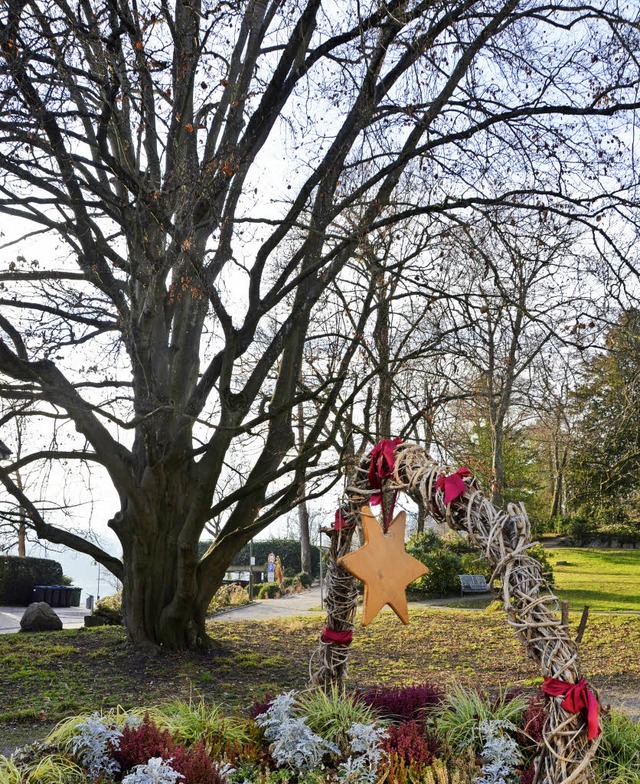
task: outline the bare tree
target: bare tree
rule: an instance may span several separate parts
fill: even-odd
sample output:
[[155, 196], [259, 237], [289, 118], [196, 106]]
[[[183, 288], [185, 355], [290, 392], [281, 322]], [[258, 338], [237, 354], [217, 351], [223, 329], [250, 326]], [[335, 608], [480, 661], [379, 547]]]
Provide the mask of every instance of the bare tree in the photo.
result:
[[[38, 252], [7, 238], [23, 254], [0, 273], [1, 395], [31, 411], [72, 425], [63, 444], [44, 450], [32, 432], [21, 465], [61, 459], [98, 465], [119, 493], [120, 507], [108, 522], [122, 544], [122, 560], [51, 521], [12, 479], [15, 463], [0, 469], [3, 485], [26, 510], [29, 524], [39, 537], [88, 553], [123, 582], [128, 637], [139, 648], [206, 645], [205, 609], [234, 553], [256, 533], [298, 503], [300, 470], [310, 483], [326, 468], [319, 461], [341, 423], [334, 416], [371, 311], [365, 302], [330, 374], [303, 388], [299, 382], [304, 352], [327, 338], [313, 326], [326, 294], [371, 233], [431, 216], [454, 216], [476, 205], [517, 201], [521, 209], [561, 213], [590, 225], [603, 246], [614, 249], [602, 215], [633, 216], [625, 199], [633, 184], [623, 130], [637, 108], [636, 13], [611, 0], [546, 4], [532, 0], [348, 0], [325, 10], [319, 0], [239, 0], [235, 2], [132, 0], [5, 0], [0, 11], [0, 212], [40, 243]], [[295, 451], [292, 413], [305, 400], [314, 400], [314, 421]], [[210, 550], [198, 561], [198, 538], [209, 522], [219, 532]], [[242, 454], [235, 490], [218, 493]], [[503, 177], [488, 197], [486, 177], [498, 167]]]

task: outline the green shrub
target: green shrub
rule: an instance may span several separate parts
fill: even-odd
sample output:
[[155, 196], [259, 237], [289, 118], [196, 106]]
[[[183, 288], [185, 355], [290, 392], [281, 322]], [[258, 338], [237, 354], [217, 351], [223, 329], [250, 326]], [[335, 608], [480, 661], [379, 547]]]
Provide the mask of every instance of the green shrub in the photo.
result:
[[462, 562], [459, 556], [444, 549], [426, 553], [418, 551], [418, 555], [410, 546], [406, 550], [423, 563], [429, 569], [428, 573], [422, 576], [412, 583], [409, 590], [414, 595], [429, 598], [436, 598], [450, 596], [459, 592], [460, 586], [458, 575], [462, 573]]
[[211, 599], [207, 611], [208, 614], [212, 614], [222, 609], [229, 607], [238, 607], [249, 603], [248, 587], [246, 588], [234, 583], [230, 583], [221, 586]]
[[280, 587], [277, 583], [273, 582], [274, 583], [266, 583], [260, 584], [260, 588], [256, 596], [260, 599], [272, 599], [277, 597], [280, 593]]
[[[279, 557], [285, 574], [297, 574], [302, 571], [301, 554], [301, 548], [299, 539], [272, 539], [268, 540], [253, 540], [252, 551], [256, 564], [266, 564], [268, 555], [272, 552]], [[250, 561], [250, 549], [248, 543], [234, 557], [231, 565], [248, 565]], [[311, 570], [313, 576], [319, 576], [319, 551], [317, 546], [311, 546]], [[211, 544], [211, 541], [199, 543], [199, 556], [203, 554]]]
[[97, 602], [96, 607], [93, 614], [103, 619], [105, 625], [123, 625], [122, 598], [122, 591], [118, 593], [102, 598]]
[[300, 714], [306, 719], [306, 723], [312, 731], [326, 740], [336, 744], [340, 749], [343, 755], [348, 756], [350, 745], [348, 732], [354, 723], [371, 725], [377, 718], [374, 712], [370, 707], [353, 695], [345, 693], [344, 689], [333, 685], [328, 692], [318, 688], [298, 695], [297, 702]]
[[471, 747], [477, 755], [481, 752], [484, 741], [479, 726], [482, 720], [496, 720], [507, 721], [517, 725], [527, 707], [527, 700], [520, 696], [509, 698], [503, 693], [493, 700], [485, 694], [474, 689], [467, 689], [460, 686], [453, 688], [446, 696], [444, 701], [435, 713], [435, 727], [440, 740], [454, 752], [463, 752]]
[[304, 572], [301, 572], [296, 575], [296, 578], [304, 588], [309, 588], [312, 584], [312, 576]]
[[487, 581], [489, 580], [492, 574], [492, 571], [486, 559], [478, 552], [474, 553], [468, 553], [460, 554], [461, 568], [460, 574], [479, 574], [484, 576]]
[[531, 547], [527, 550], [528, 554], [541, 565], [542, 572], [549, 586], [553, 586], [555, 581], [553, 571], [553, 567], [549, 558], [547, 552], [541, 544], [536, 544], [535, 546]]
[[0, 605], [9, 606], [27, 606], [32, 600], [33, 589], [35, 585], [62, 585], [63, 575], [62, 567], [58, 562], [48, 559], [11, 556], [0, 556]]
[[616, 784], [640, 784], [640, 726], [629, 717], [621, 712], [613, 710], [608, 716], [603, 716], [601, 722], [602, 733], [598, 750], [596, 754], [595, 768], [598, 782]]
[[589, 517], [581, 515], [574, 515], [560, 518], [559, 525], [559, 533], [566, 534], [576, 545], [585, 546], [597, 535], [597, 525], [593, 519]]
[[203, 742], [209, 754], [216, 756], [222, 756], [231, 752], [239, 753], [243, 746], [251, 741], [251, 728], [246, 720], [225, 716], [218, 706], [206, 703], [202, 700], [194, 701], [175, 700], [148, 711], [149, 716], [158, 728], [169, 731], [174, 739], [191, 747], [199, 741]]

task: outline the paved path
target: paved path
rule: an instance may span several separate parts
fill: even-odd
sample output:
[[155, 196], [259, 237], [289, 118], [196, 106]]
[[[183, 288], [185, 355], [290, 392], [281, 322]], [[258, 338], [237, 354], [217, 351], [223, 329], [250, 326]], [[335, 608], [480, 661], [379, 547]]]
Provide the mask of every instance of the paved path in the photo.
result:
[[[240, 620], [265, 620], [288, 617], [312, 612], [325, 613], [321, 608], [321, 594], [319, 586], [313, 586], [311, 589], [276, 599], [257, 600], [250, 604], [217, 613], [209, 619], [222, 622]], [[435, 607], [444, 607], [452, 598], [411, 602], [408, 608]], [[478, 598], [476, 594], [457, 601], [472, 601]], [[382, 611], [392, 611], [387, 606]]]
[[239, 620], [245, 621], [264, 620], [287, 617], [309, 613], [314, 610], [321, 614], [321, 595], [319, 586], [313, 586], [311, 589], [274, 599], [257, 600], [250, 604], [216, 613], [211, 619], [217, 622], [223, 622]]
[[[0, 634], [13, 633], [20, 631], [20, 621], [26, 608], [24, 607], [0, 607]], [[69, 629], [80, 628], [84, 626], [84, 617], [92, 612], [82, 607], [71, 607], [69, 608], [53, 608], [55, 613], [61, 618], [64, 629]]]

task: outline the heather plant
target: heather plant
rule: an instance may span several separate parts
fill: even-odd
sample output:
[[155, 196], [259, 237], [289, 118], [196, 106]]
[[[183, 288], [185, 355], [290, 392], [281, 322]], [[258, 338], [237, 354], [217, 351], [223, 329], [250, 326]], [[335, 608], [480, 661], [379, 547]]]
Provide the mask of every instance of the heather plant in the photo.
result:
[[383, 742], [383, 748], [390, 758], [396, 757], [400, 758], [407, 764], [413, 764], [418, 767], [430, 764], [437, 752], [437, 743], [426, 738], [424, 724], [412, 720], [395, 725], [391, 724], [387, 730], [387, 735]]
[[483, 762], [482, 775], [475, 780], [479, 784], [515, 784], [515, 779], [517, 767], [522, 760], [522, 755], [516, 741], [508, 732], [515, 732], [518, 728], [512, 723], [505, 720], [482, 720], [479, 726], [479, 730], [483, 739], [483, 745], [481, 755]]
[[272, 741], [269, 752], [278, 767], [291, 767], [299, 771], [308, 770], [319, 766], [322, 762], [324, 755], [328, 753], [339, 754], [338, 747], [315, 734], [306, 724], [306, 719], [292, 716], [295, 705], [295, 691], [290, 691], [275, 698], [266, 712], [255, 717], [256, 724], [264, 729], [266, 739]]
[[444, 700], [444, 693], [437, 685], [427, 683], [404, 686], [376, 686], [359, 693], [358, 699], [371, 707], [379, 717], [396, 721], [423, 720], [427, 712], [439, 705]]
[[525, 698], [520, 695], [509, 698], [503, 694], [498, 695], [497, 699], [490, 700], [488, 696], [474, 689], [466, 689], [458, 685], [450, 691], [441, 705], [435, 712], [435, 726], [438, 736], [451, 750], [460, 752], [471, 746], [476, 753], [480, 752], [484, 741], [480, 728], [481, 722], [494, 720], [510, 722], [517, 726], [527, 706]]
[[351, 744], [349, 732], [355, 724], [364, 725], [373, 725], [375, 718], [373, 710], [366, 704], [353, 695], [348, 694], [341, 688], [334, 686], [327, 692], [321, 689], [314, 689], [299, 695], [296, 700], [298, 712], [302, 713], [311, 730], [339, 748], [341, 755], [346, 756], [349, 752]]
[[521, 728], [518, 734], [519, 745], [527, 751], [535, 752], [538, 746], [542, 741], [542, 734], [547, 715], [545, 704], [546, 701], [544, 695], [540, 692], [535, 692], [530, 698], [526, 709], [521, 719]]
[[126, 771], [145, 764], [151, 759], [156, 757], [166, 759], [171, 756], [174, 748], [174, 739], [168, 730], [159, 728], [146, 712], [141, 723], [135, 727], [129, 726], [124, 726], [118, 744], [112, 751], [120, 769]]

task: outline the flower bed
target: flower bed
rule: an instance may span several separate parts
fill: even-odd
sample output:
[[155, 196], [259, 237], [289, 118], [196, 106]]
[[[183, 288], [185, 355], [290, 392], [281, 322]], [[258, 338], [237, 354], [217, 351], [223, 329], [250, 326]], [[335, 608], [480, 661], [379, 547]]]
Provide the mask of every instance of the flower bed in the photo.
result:
[[[287, 693], [255, 702], [247, 716], [225, 716], [219, 708], [204, 704], [179, 702], [127, 711], [119, 709], [66, 719], [42, 742], [20, 749], [9, 759], [0, 756], [0, 781], [4, 784], [236, 784], [318, 784], [325, 782], [348, 784], [530, 784], [533, 780], [532, 760], [541, 738], [544, 695], [490, 694], [457, 688], [446, 694], [430, 683], [403, 687], [378, 687], [348, 694], [337, 689]], [[596, 773], [598, 782], [616, 784], [640, 783], [640, 727], [619, 712], [603, 716], [603, 735]]]

